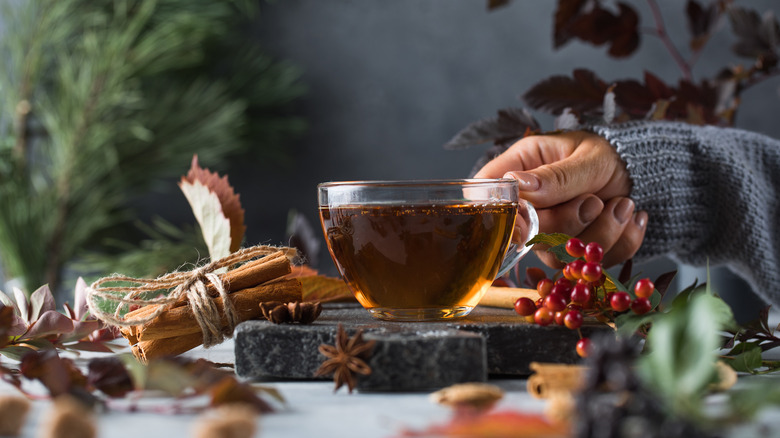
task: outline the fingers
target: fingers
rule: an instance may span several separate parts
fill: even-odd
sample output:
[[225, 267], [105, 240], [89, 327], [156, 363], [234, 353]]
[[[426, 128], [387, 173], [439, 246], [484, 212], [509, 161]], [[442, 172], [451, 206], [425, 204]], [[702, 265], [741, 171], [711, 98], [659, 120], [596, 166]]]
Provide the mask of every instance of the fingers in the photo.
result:
[[628, 198], [619, 197], [608, 201], [599, 217], [590, 224], [578, 237], [584, 242], [597, 242], [603, 247], [605, 254], [602, 263], [604, 267], [609, 267], [626, 260], [634, 255], [640, 247], [645, 234], [647, 222], [647, 212], [634, 212], [634, 202]]
[[[549, 233], [562, 233], [574, 236], [581, 234], [592, 222], [598, 218], [604, 207], [604, 203], [595, 195], [589, 194], [580, 196], [566, 203], [550, 208], [537, 210], [540, 226], [540, 232]], [[535, 245], [533, 249], [542, 262], [549, 266], [558, 268], [563, 265], [551, 254], [546, 252], [547, 246], [543, 245]]]
[[[584, 242], [597, 242], [603, 247], [605, 254], [602, 263], [604, 267], [609, 267], [631, 258], [638, 250], [644, 238], [647, 226], [648, 216], [645, 211], [635, 212], [633, 200], [623, 197], [613, 198], [600, 208], [592, 199], [590, 194], [576, 198], [568, 203], [552, 208], [538, 210], [541, 232], [560, 232], [579, 238]], [[544, 246], [536, 245], [534, 251], [542, 262], [553, 268], [559, 268], [563, 266]]]
[[533, 136], [522, 139], [482, 168], [475, 176], [481, 178], [497, 178], [504, 177], [513, 178], [518, 181], [522, 197], [538, 208], [552, 207], [569, 201], [583, 194], [592, 193], [599, 195], [603, 199], [608, 199], [618, 196], [627, 196], [630, 189], [630, 181], [624, 164], [613, 147], [604, 139], [594, 134], [583, 132], [572, 132], [549, 136]]
[[540, 226], [540, 232], [549, 233], [564, 233], [572, 236], [576, 236], [583, 232], [587, 226], [597, 219], [604, 209], [604, 203], [597, 196], [590, 194], [581, 195], [568, 202], [554, 207], [537, 210]]

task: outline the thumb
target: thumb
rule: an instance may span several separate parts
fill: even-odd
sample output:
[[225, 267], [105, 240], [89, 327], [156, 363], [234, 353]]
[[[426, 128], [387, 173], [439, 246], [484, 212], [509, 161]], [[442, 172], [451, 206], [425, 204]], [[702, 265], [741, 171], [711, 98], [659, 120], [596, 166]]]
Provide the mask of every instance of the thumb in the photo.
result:
[[510, 171], [505, 174], [504, 178], [513, 178], [519, 182], [520, 197], [529, 201], [537, 208], [546, 208], [566, 202], [583, 194], [596, 193], [601, 191], [609, 177], [603, 169], [593, 166], [574, 157], [570, 156], [565, 159], [548, 164], [543, 165], [527, 171]]

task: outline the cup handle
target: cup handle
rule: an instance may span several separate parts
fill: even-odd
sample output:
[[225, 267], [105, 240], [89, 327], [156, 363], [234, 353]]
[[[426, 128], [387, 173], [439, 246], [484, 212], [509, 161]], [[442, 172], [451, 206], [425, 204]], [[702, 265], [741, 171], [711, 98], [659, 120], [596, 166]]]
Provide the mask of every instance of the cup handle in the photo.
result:
[[518, 245], [512, 242], [508, 247], [496, 277], [496, 279], [504, 275], [510, 270], [531, 250], [532, 246], [526, 246], [526, 243], [538, 233], [539, 229], [539, 222], [537, 213], [534, 207], [527, 201], [522, 199], [518, 201], [518, 213], [515, 221], [521, 218], [525, 220], [525, 227], [520, 226], [525, 235], [523, 241], [523, 245]]

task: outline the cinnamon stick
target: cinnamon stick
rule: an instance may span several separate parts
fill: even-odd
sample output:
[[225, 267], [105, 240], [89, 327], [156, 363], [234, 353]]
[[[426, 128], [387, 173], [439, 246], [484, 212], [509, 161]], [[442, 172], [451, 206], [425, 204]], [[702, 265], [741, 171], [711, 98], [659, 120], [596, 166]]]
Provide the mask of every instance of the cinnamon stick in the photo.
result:
[[497, 287], [491, 286], [479, 302], [479, 305], [492, 307], [509, 308], [514, 308], [514, 304], [517, 299], [521, 297], [527, 297], [534, 301], [540, 298], [538, 291], [534, 289], [503, 287]]
[[179, 355], [196, 347], [203, 343], [202, 333], [198, 332], [192, 334], [176, 337], [152, 340], [139, 342], [131, 347], [132, 354], [142, 363], [146, 364], [151, 360], [162, 357]]
[[[278, 251], [262, 258], [253, 260], [237, 268], [220, 275], [220, 278], [228, 293], [259, 285], [271, 280], [284, 276], [292, 272], [291, 263], [283, 251]], [[218, 296], [218, 292], [210, 282], [205, 285], [210, 296], [214, 297]], [[187, 303], [186, 296], [182, 296], [172, 307], [178, 307]]]
[[[239, 320], [243, 321], [259, 317], [262, 313], [258, 303], [268, 301], [290, 302], [301, 301], [301, 282], [297, 279], [286, 279], [251, 288], [246, 288], [235, 292], [229, 295]], [[137, 326], [133, 334], [137, 337], [139, 342], [182, 336], [202, 332], [192, 311], [188, 305], [169, 309], [153, 320], [141, 326]], [[221, 297], [217, 297], [213, 300], [222, 318], [222, 326], [228, 325], [224, 313], [224, 304]]]
[[[265, 257], [251, 261], [240, 267], [221, 275], [226, 290], [230, 293], [247, 288], [256, 286], [291, 273], [291, 265], [284, 252], [279, 251]], [[155, 312], [160, 305], [148, 305], [127, 313], [124, 317], [125, 321], [141, 320]], [[218, 296], [213, 284], [207, 283], [207, 290], [211, 296]], [[179, 307], [188, 303], [185, 295], [171, 307]]]

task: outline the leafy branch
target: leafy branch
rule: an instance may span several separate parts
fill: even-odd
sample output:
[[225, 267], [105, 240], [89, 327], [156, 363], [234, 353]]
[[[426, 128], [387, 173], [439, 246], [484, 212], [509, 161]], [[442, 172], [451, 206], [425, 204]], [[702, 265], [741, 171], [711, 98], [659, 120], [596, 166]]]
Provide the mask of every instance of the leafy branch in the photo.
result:
[[[734, 6], [732, 0], [713, 0], [706, 4], [696, 0], [687, 0], [685, 10], [691, 54], [687, 60], [669, 35], [657, 0], [647, 0], [654, 26], [641, 28], [639, 12], [629, 3], [602, 0], [558, 0], [554, 19], [553, 46], [558, 49], [575, 39], [598, 46], [608, 46], [607, 54], [616, 58], [626, 58], [640, 47], [640, 33], [648, 34], [659, 38], [681, 71], [681, 77], [676, 85], [666, 83], [647, 69], [642, 81], [635, 79], [604, 80], [591, 71], [583, 68], [575, 69], [571, 76], [558, 75], [547, 78], [529, 88], [521, 97], [532, 109], [557, 115], [556, 128], [570, 128], [582, 123], [608, 123], [632, 120], [676, 120], [696, 124], [733, 125], [744, 91], [779, 75], [780, 23], [772, 13], [761, 14], [751, 9]], [[456, 134], [444, 147], [450, 150], [488, 142], [497, 146], [487, 152], [486, 160], [499, 153], [519, 138], [540, 131], [539, 124], [526, 109], [511, 108], [501, 110], [497, 118], [487, 119], [473, 123]], [[693, 67], [723, 16], [728, 18], [735, 41], [731, 50], [738, 56], [751, 60], [753, 64], [728, 66], [699, 81], [694, 78]], [[508, 113], [523, 114], [523, 117], [505, 117]], [[615, 8], [604, 7], [608, 3], [615, 3]], [[491, 9], [504, 4], [498, 5], [488, 4]]]

